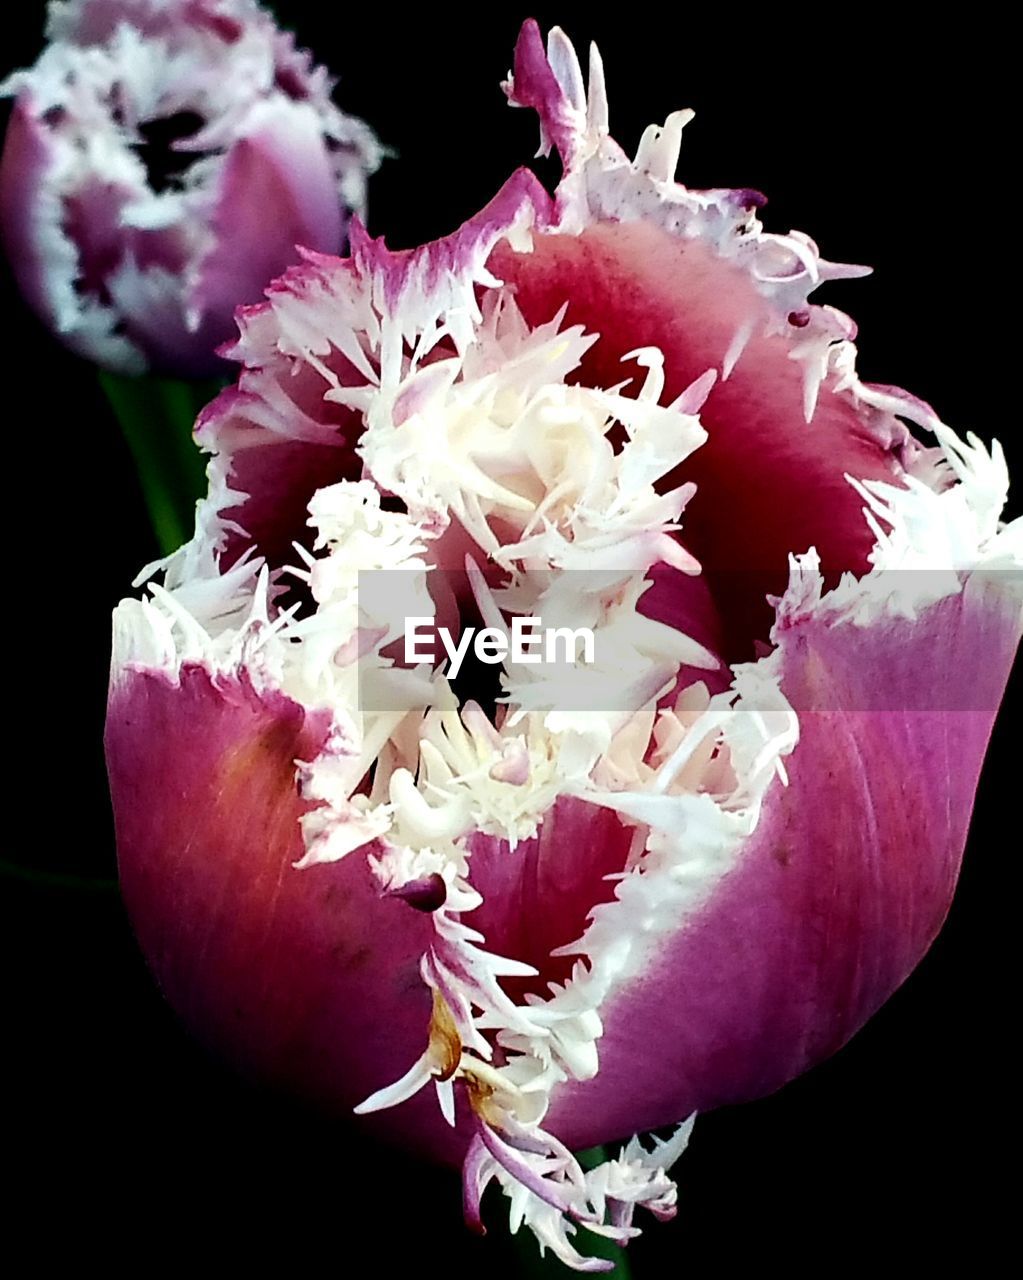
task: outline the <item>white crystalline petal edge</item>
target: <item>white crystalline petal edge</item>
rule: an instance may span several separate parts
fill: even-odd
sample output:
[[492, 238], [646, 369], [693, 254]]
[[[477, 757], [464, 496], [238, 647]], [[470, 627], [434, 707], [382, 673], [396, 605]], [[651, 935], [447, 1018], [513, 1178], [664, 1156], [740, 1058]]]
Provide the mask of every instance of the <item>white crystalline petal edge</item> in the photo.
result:
[[[633, 586], [668, 556], [687, 492], [658, 497], [653, 486], [706, 438], [697, 415], [712, 378], [664, 408], [660, 352], [637, 352], [639, 396], [564, 384], [595, 336], [562, 326], [562, 314], [531, 331], [484, 264], [500, 238], [523, 252], [541, 229], [527, 199], [498, 228], [488, 227], [450, 270], [413, 258], [397, 286], [366, 243], [332, 276], [313, 262], [298, 297], [284, 289], [271, 295], [272, 324], [254, 318], [242, 342], [255, 366], [263, 342], [321, 371], [332, 399], [360, 410], [367, 425], [358, 447], [365, 478], [319, 491], [309, 509], [320, 555], [295, 553], [317, 608], [304, 616], [274, 615], [271, 579], [256, 559], [242, 559], [221, 575], [218, 558], [233, 527], [219, 514], [240, 503], [231, 483], [231, 431], [217, 439], [194, 540], [162, 565], [164, 584], [146, 602], [125, 601], [116, 612], [115, 673], [136, 665], [177, 674], [185, 660], [249, 678], [333, 714], [334, 728], [318, 758], [298, 765], [298, 785], [315, 806], [303, 821], [307, 867], [345, 857], [373, 839], [370, 865], [387, 893], [439, 877], [447, 897], [432, 915], [435, 938], [420, 967], [443, 1012], [421, 1056], [402, 1079], [363, 1102], [361, 1112], [392, 1105], [433, 1080], [444, 1117], [453, 1118], [455, 1080], [473, 1101], [477, 1134], [465, 1171], [474, 1194], [495, 1178], [510, 1196], [513, 1228], [524, 1222], [564, 1261], [582, 1271], [605, 1268], [574, 1250], [574, 1223], [627, 1241], [635, 1204], [669, 1217], [675, 1193], [666, 1171], [685, 1145], [692, 1121], [648, 1154], [634, 1139], [616, 1158], [587, 1173], [541, 1125], [553, 1089], [599, 1071], [600, 1009], [612, 990], [645, 969], [650, 954], [704, 904], [755, 829], [768, 788], [785, 783], [783, 759], [798, 743], [799, 723], [780, 688], [780, 651], [734, 669], [731, 689], [712, 697], [694, 686], [677, 705], [664, 753], [641, 763], [655, 721], [654, 704], [681, 662], [678, 637], [649, 631], [635, 611], [637, 591], [616, 607], [587, 605], [596, 631], [616, 635], [618, 659], [636, 675], [637, 701], [628, 713], [558, 712], [553, 694], [525, 670], [505, 672], [510, 711], [496, 726], [473, 703], [458, 709], [442, 676], [429, 669], [398, 671], [382, 654], [400, 621], [359, 596], [358, 569], [402, 570], [428, 615], [430, 559], [457, 515], [485, 562], [489, 551], [513, 576], [505, 593], [474, 583], [480, 608], [499, 622], [505, 598], [526, 613], [543, 599], [567, 610], [565, 568], [583, 566]], [[825, 593], [815, 552], [793, 557], [789, 587], [776, 607], [779, 623], [810, 615], [861, 622], [910, 613], [960, 589], [966, 573], [984, 567], [1020, 569], [1021, 527], [999, 525], [1007, 481], [1001, 450], [959, 439], [915, 404], [858, 383], [851, 343], [834, 335], [802, 353], [815, 379], [837, 375], [858, 403], [904, 414], [935, 430], [953, 485], [931, 458], [905, 486], [858, 485], [878, 537], [869, 573]], [[610, 901], [594, 907], [581, 939], [559, 951], [578, 957], [568, 980], [519, 1005], [505, 995], [501, 978], [533, 974], [527, 966], [484, 950], [485, 939], [461, 919], [479, 905], [468, 837], [479, 830], [515, 843], [532, 836], [557, 796], [612, 809], [635, 830], [632, 853]], [[588, 103], [560, 36], [553, 57], [581, 120], [576, 160], [558, 197], [563, 219], [593, 219], [593, 192], [624, 212], [623, 176], [650, 178], [640, 209], [679, 235], [702, 235], [727, 256], [732, 240], [713, 233], [726, 212], [723, 193], [690, 194], [670, 181], [680, 123], [645, 139], [634, 167], [606, 140], [606, 114], [592, 70]], [[368, 711], [359, 706], [358, 668], [397, 682], [406, 701], [396, 710]], [[780, 246], [754, 228], [748, 233], [767, 252], [799, 255], [808, 281], [827, 277], [807, 242]], [[265, 439], [286, 438], [295, 409], [275, 407], [269, 389], [261, 421]], [[343, 386], [323, 359], [331, 347], [347, 356], [366, 381]], [[625, 428], [626, 446], [616, 455], [605, 435], [613, 420]], [[381, 509], [379, 487], [403, 499], [405, 514]], [[489, 520], [496, 512], [511, 535], [497, 543]], [[370, 794], [353, 791], [376, 761]], [[742, 249], [759, 271], [765, 258]], [[457, 1063], [445, 1061], [455, 1034]]]

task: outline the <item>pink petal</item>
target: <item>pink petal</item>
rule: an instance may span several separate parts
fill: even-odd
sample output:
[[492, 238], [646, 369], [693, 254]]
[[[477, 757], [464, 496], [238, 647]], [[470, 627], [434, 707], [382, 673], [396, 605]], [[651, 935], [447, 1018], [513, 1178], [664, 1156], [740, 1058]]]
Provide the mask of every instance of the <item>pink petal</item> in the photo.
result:
[[674, 399], [709, 368], [722, 373], [700, 414], [710, 439], [665, 486], [691, 479], [700, 495], [686, 514], [686, 546], [700, 562], [716, 597], [725, 630], [724, 655], [731, 660], [749, 658], [753, 638], [766, 639], [771, 619], [763, 597], [784, 587], [788, 554], [816, 545], [830, 582], [842, 571], [864, 572], [873, 540], [845, 474], [898, 483], [903, 465], [918, 449], [895, 412], [930, 425], [934, 414], [917, 399], [890, 389], [850, 388], [826, 363], [832, 344], [855, 336], [855, 326], [843, 313], [805, 301], [820, 281], [864, 274], [865, 269], [826, 263], [806, 236], [752, 236], [747, 214], [765, 201], [746, 189], [711, 191], [701, 213], [693, 213], [692, 194], [674, 185], [669, 120], [645, 162], [632, 165], [607, 133], [607, 105], [598, 61], [592, 65], [588, 98], [571, 47], [560, 32], [552, 32], [546, 51], [536, 22], [527, 21], [516, 46], [513, 78], [505, 87], [513, 103], [537, 110], [543, 150], [555, 144], [567, 171], [555, 204], [573, 233], [538, 236], [529, 254], [500, 245], [490, 262], [495, 274], [516, 288], [518, 303], [532, 324], [569, 302], [567, 321], [602, 335], [586, 356], [579, 380], [594, 387], [614, 383], [623, 356], [639, 346], [654, 345], [665, 354], [666, 398]]
[[515, 105], [531, 108], [537, 112], [541, 126], [541, 153], [548, 154], [553, 144], [566, 161], [573, 153], [575, 137], [575, 124], [571, 117], [572, 104], [568, 100], [549, 63], [538, 24], [530, 18], [523, 26], [514, 51], [514, 77], [515, 91], [513, 97]]
[[574, 799], [561, 799], [545, 817], [537, 836], [509, 849], [508, 842], [481, 835], [471, 837], [473, 886], [482, 894], [484, 901], [466, 920], [486, 937], [488, 949], [535, 966], [542, 977], [507, 981], [503, 985], [518, 999], [526, 991], [547, 995], [547, 982], [564, 980], [572, 971], [572, 958], [551, 959], [551, 952], [576, 941], [582, 934], [590, 911], [598, 903], [613, 899], [613, 884], [605, 878], [623, 871], [634, 835], [615, 814]]
[[280, 100], [257, 105], [242, 138], [232, 146], [219, 177], [210, 224], [214, 245], [198, 266], [197, 280], [186, 301], [194, 325], [205, 321], [215, 333], [228, 333], [236, 306], [258, 302], [267, 284], [298, 261], [297, 245], [329, 254], [340, 251], [344, 232], [343, 212], [319, 123], [310, 108]]
[[[700, 562], [724, 617], [727, 636], [725, 654], [733, 660], [750, 656], [749, 637], [766, 638], [771, 619], [763, 597], [784, 588], [789, 553], [816, 545], [826, 572], [865, 571], [873, 537], [861, 514], [861, 501], [845, 480], [845, 475], [895, 482], [898, 468], [863, 411], [828, 385], [822, 388], [811, 424], [804, 420], [802, 366], [790, 357], [790, 342], [782, 336], [753, 336], [732, 373], [713, 387], [700, 415], [710, 439], [685, 462], [684, 475], [666, 481], [694, 480], [698, 493], [686, 510], [685, 544]], [[580, 382], [603, 387], [621, 378], [621, 358], [636, 347], [653, 344], [665, 352], [665, 401], [671, 401], [708, 368], [721, 369], [736, 332], [753, 317], [762, 323], [766, 308], [747, 275], [697, 241], [676, 239], [655, 225], [599, 223], [577, 236], [537, 236], [532, 254], [514, 254], [501, 245], [490, 262], [495, 275], [515, 285], [517, 301], [530, 323], [539, 323], [568, 299], [567, 324], [580, 324], [602, 336], [585, 356]]]
[[0, 167], [0, 223], [9, 260], [19, 286], [26, 299], [47, 323], [55, 323], [54, 303], [48, 292], [48, 263], [47, 247], [37, 234], [43, 222], [40, 206], [45, 185], [55, 163], [54, 149], [26, 99], [16, 102], [10, 116]]
[[622, 986], [604, 1003], [599, 1077], [556, 1092], [548, 1124], [577, 1149], [618, 1134], [664, 1125], [674, 1117], [769, 1093], [842, 1046], [910, 973], [935, 937], [951, 902], [982, 758], [1021, 633], [1020, 603], [991, 576], [976, 574], [961, 595], [942, 600], [915, 620], [893, 619], [867, 627], [809, 616], [781, 632], [782, 688], [801, 720], [800, 743], [787, 762], [791, 782], [768, 793], [759, 826], [705, 907], [658, 950], [640, 978]]
[[[306, 359], [306, 350], [280, 341], [283, 328], [296, 319], [304, 342], [311, 331], [317, 333], [317, 361], [338, 387], [363, 386], [367, 378], [335, 341], [339, 302], [347, 290], [378, 281], [391, 307], [399, 307], [406, 291], [414, 285], [459, 278], [472, 263], [485, 261], [497, 239], [519, 220], [548, 218], [551, 201], [532, 173], [520, 169], [487, 206], [452, 235], [412, 251], [389, 251], [381, 240], [371, 240], [356, 219], [351, 226], [351, 262], [305, 249], [301, 266], [290, 269], [267, 290], [268, 302], [239, 310], [240, 339], [223, 353], [245, 364], [237, 388], [229, 388], [202, 413], [197, 428], [197, 439], [209, 450], [229, 456], [230, 488], [245, 497], [238, 505], [223, 509], [224, 517], [244, 532], [230, 531], [228, 563], [250, 544], [275, 567], [294, 562], [293, 542], [308, 542], [307, 505], [318, 488], [360, 475], [361, 464], [352, 452], [362, 429], [361, 414], [326, 397], [332, 386]], [[460, 564], [465, 555], [447, 540], [448, 563]]]
[[[362, 855], [304, 873], [293, 868], [304, 852], [298, 821], [304, 807], [296, 794], [294, 760], [314, 758], [327, 732], [322, 714], [308, 713], [281, 693], [259, 693], [247, 678], [216, 677], [195, 664], [183, 667], [179, 685], [157, 671], [128, 670], [113, 688], [105, 743], [116, 822], [122, 892], [139, 941], [168, 1000], [206, 1045], [261, 1080], [283, 1085], [344, 1114], [387, 1079], [399, 1076], [420, 1053], [430, 1019], [430, 994], [420, 981], [419, 962], [433, 935], [429, 918], [396, 899], [384, 897]], [[414, 1147], [431, 1132], [431, 1153], [452, 1142], [432, 1100], [425, 1096], [372, 1120], [377, 1132], [397, 1134]]]
[[495, 1161], [477, 1132], [473, 1137], [464, 1161], [462, 1172], [463, 1186], [463, 1212], [466, 1224], [471, 1230], [481, 1235], [486, 1234], [481, 1213], [481, 1199], [487, 1185], [492, 1180]]
[[[723, 654], [725, 647], [725, 637], [722, 617], [705, 575], [682, 574], [664, 564], [657, 564], [648, 572], [653, 584], [640, 600], [640, 612], [686, 635], [715, 655]], [[679, 691], [698, 680], [705, 682], [712, 693], [728, 689], [731, 682], [731, 672], [723, 661], [718, 669], [710, 671], [682, 666], [676, 683]]]

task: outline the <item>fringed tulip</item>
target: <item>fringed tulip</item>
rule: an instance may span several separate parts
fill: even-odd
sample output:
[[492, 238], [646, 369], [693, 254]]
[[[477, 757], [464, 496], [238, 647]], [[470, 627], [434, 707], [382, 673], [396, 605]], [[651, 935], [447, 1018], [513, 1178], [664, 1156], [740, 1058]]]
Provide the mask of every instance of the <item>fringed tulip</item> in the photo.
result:
[[12, 74], [0, 91], [16, 97], [0, 167], [0, 228], [19, 288], [40, 317], [72, 350], [113, 371], [131, 374], [156, 371], [193, 379], [226, 370], [214, 349], [232, 336], [234, 307], [259, 300], [267, 283], [297, 261], [296, 244], [333, 254], [342, 248], [350, 210], [362, 210], [367, 176], [379, 163], [380, 146], [366, 124], [343, 114], [330, 100], [333, 82], [253, 0], [50, 0], [47, 32], [50, 42], [34, 68]]
[[[254, 1074], [363, 1117], [371, 1133], [464, 1168], [466, 1219], [479, 1227], [481, 1193], [495, 1179], [541, 1244], [581, 1271], [610, 1266], [575, 1249], [579, 1226], [626, 1242], [638, 1207], [669, 1218], [677, 1197], [666, 1171], [685, 1145], [694, 1112], [771, 1092], [839, 1048], [909, 974], [936, 935], [950, 903], [985, 745], [1021, 632], [1021, 526], [999, 523], [1008, 483], [1000, 449], [960, 439], [914, 396], [858, 379], [850, 320], [807, 299], [820, 282], [863, 272], [825, 262], [808, 236], [765, 232], [754, 191], [690, 191], [673, 180], [685, 112], [647, 131], [633, 160], [611, 140], [600, 58], [592, 52], [587, 86], [567, 38], [525, 25], [506, 93], [539, 114], [543, 147], [557, 146], [565, 174], [553, 198], [524, 169], [452, 237], [398, 253], [354, 227], [349, 259], [310, 254], [240, 317], [239, 380], [200, 419], [211, 479], [193, 540], [161, 566], [162, 584], [118, 607], [107, 741], [124, 894], [144, 949], [169, 1000], [204, 1040]], [[440, 666], [395, 659], [404, 599], [464, 626], [560, 611], [615, 642], [588, 710], [564, 705], [561, 683], [509, 660], [498, 700], [459, 702]], [[609, 1162], [584, 1172], [572, 1151], [675, 1123], [667, 1142], [633, 1140]], [[406, 700], [378, 710], [364, 698], [368, 674], [391, 680]], [[393, 572], [405, 595], [359, 592], [362, 572]]]

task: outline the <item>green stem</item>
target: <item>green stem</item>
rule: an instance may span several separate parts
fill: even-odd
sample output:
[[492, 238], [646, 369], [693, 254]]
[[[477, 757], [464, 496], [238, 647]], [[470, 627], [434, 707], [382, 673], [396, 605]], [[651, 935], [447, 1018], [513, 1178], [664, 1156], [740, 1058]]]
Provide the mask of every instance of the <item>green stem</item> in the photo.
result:
[[[523, 1229], [513, 1238], [523, 1280], [570, 1280], [572, 1272], [549, 1252], [541, 1258], [537, 1243], [531, 1232]], [[607, 1259], [615, 1263], [614, 1269], [601, 1274], [613, 1280], [631, 1280], [632, 1273], [625, 1250], [610, 1240], [592, 1233], [580, 1226], [572, 1239], [574, 1247], [584, 1256]], [[596, 1147], [580, 1153], [577, 1157], [581, 1166], [586, 1170], [594, 1168], [609, 1157], [604, 1147]]]
[[160, 551], [165, 555], [175, 550], [192, 536], [196, 502], [205, 492], [205, 460], [191, 435], [198, 411], [217, 393], [221, 384], [209, 382], [192, 383], [157, 377], [129, 378], [103, 371], [99, 372], [100, 384], [114, 411], [131, 452]]

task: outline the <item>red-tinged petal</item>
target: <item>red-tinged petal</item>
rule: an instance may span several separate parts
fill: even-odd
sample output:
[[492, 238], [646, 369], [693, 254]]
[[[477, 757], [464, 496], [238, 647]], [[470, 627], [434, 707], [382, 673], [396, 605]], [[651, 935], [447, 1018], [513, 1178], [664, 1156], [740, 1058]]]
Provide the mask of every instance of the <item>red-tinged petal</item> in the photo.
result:
[[146, 352], [149, 369], [167, 374], [188, 370], [189, 377], [215, 377], [223, 372], [223, 363], [216, 356], [214, 348], [221, 331], [207, 325], [191, 332], [182, 313], [181, 276], [160, 266], [142, 267], [134, 256], [128, 256], [103, 282], [104, 289], [119, 317], [119, 325], [137, 348]]
[[572, 959], [552, 960], [552, 952], [575, 941], [584, 930], [587, 918], [595, 905], [613, 899], [613, 883], [606, 878], [623, 872], [633, 841], [633, 832], [613, 813], [574, 799], [560, 800], [544, 818], [537, 835], [510, 848], [508, 842], [481, 835], [472, 836], [472, 886], [483, 896], [483, 904], [469, 915], [469, 923], [485, 935], [489, 949], [533, 965], [541, 976], [503, 984], [519, 998], [525, 990], [545, 995], [548, 982], [564, 980], [572, 970]]
[[670, 1118], [766, 1094], [839, 1049], [910, 973], [935, 937], [951, 903], [981, 762], [1023, 626], [1018, 590], [997, 572], [979, 573], [958, 594], [933, 605], [916, 618], [882, 617], [867, 627], [822, 609], [779, 630], [781, 688], [800, 719], [800, 743], [786, 763], [790, 785], [772, 784], [757, 827], [707, 903], [660, 943], [632, 979], [614, 990], [601, 1007], [600, 1073], [593, 1081], [561, 1086], [547, 1122], [568, 1144], [583, 1147], [609, 1136], [666, 1124]]
[[[705, 575], [684, 575], [662, 563], [650, 570], [651, 586], [641, 599], [639, 609], [644, 615], [657, 620], [690, 637], [714, 656], [725, 654], [725, 630], [722, 616]], [[716, 670], [698, 669], [683, 665], [676, 684], [680, 690], [701, 679], [715, 693], [727, 689], [731, 680], [730, 670], [723, 660]]]
[[[419, 960], [429, 941], [430, 925], [422, 914], [383, 894], [362, 856], [302, 874], [293, 868], [304, 852], [298, 818], [309, 808], [296, 793], [295, 760], [314, 758], [326, 735], [325, 715], [308, 712], [280, 692], [258, 692], [247, 676], [214, 676], [198, 665], [185, 665], [177, 682], [161, 672], [133, 667], [121, 671], [112, 689], [106, 745], [117, 833], [121, 887], [137, 936], [167, 999], [207, 1045], [253, 1075], [318, 1100], [331, 1111], [348, 1111], [388, 1075], [399, 1075], [418, 1052], [430, 1020], [430, 997], [419, 976]], [[374, 1127], [416, 1145], [416, 1111], [378, 1116]], [[412, 1104], [435, 1137], [445, 1127], [422, 1097]]]
[[463, 1166], [463, 1212], [467, 1227], [480, 1235], [487, 1234], [481, 1216], [481, 1199], [488, 1183], [493, 1179], [495, 1162], [480, 1137], [477, 1133], [473, 1138]]
[[[685, 544], [699, 560], [724, 617], [729, 640], [725, 653], [733, 660], [750, 656], [748, 636], [766, 638], [771, 619], [763, 597], [783, 588], [789, 552], [815, 544], [827, 572], [864, 571], [874, 539], [861, 514], [861, 501], [844, 478], [847, 474], [892, 482], [900, 468], [864, 411], [848, 395], [823, 385], [810, 424], [804, 416], [804, 370], [791, 356], [792, 342], [782, 336], [752, 336], [734, 369], [712, 389], [699, 415], [709, 439], [667, 486], [682, 478], [696, 482], [698, 496], [687, 507]], [[527, 319], [534, 323], [568, 299], [567, 320], [602, 336], [585, 357], [578, 379], [589, 385], [603, 386], [620, 377], [622, 356], [639, 346], [654, 345], [665, 353], [665, 400], [672, 400], [709, 368], [721, 369], [736, 333], [751, 320], [763, 325], [766, 308], [745, 271], [721, 260], [700, 241], [676, 239], [657, 226], [600, 224], [573, 236], [537, 236], [532, 254], [513, 254], [502, 245], [490, 263], [495, 274], [515, 287], [515, 296]]]
[[599, 55], [591, 60], [588, 92], [572, 47], [560, 31], [552, 31], [545, 51], [537, 23], [525, 23], [516, 48], [514, 74], [505, 88], [514, 104], [537, 110], [543, 146], [556, 145], [566, 169], [556, 200], [560, 233], [539, 236], [529, 254], [498, 246], [491, 268], [515, 289], [517, 302], [532, 324], [566, 301], [569, 319], [602, 336], [587, 353], [577, 378], [587, 385], [608, 385], [625, 354], [649, 343], [665, 355], [665, 394], [671, 400], [710, 368], [721, 374], [700, 414], [710, 439], [683, 471], [700, 495], [687, 519], [686, 546], [702, 564], [725, 622], [727, 658], [749, 658], [753, 636], [766, 641], [771, 619], [763, 597], [783, 587], [788, 554], [816, 545], [830, 582], [844, 571], [865, 572], [873, 539], [844, 475], [896, 483], [920, 452], [897, 413], [930, 428], [936, 419], [928, 407], [908, 394], [860, 385], [851, 366], [853, 322], [832, 308], [808, 304], [808, 295], [824, 280], [864, 274], [866, 269], [825, 262], [808, 236], [766, 234], [754, 214], [765, 199], [751, 190], [690, 191], [672, 180], [683, 128], [692, 113], [679, 112], [646, 132], [634, 161], [608, 135], [608, 110]]

